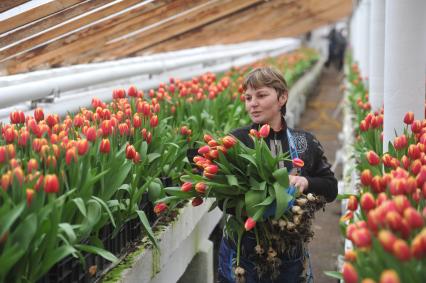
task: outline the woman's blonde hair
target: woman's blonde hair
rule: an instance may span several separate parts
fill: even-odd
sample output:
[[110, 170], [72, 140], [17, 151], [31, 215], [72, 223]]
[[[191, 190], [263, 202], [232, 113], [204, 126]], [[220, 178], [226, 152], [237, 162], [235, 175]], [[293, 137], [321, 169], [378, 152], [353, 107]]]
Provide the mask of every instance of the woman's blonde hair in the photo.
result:
[[[266, 66], [268, 67], [259, 67], [254, 69], [247, 74], [244, 81], [242, 87], [245, 92], [247, 88], [258, 89], [262, 87], [268, 87], [273, 88], [277, 92], [278, 96], [277, 98], [283, 95], [288, 93], [288, 87], [286, 82], [280, 71], [273, 67]], [[286, 112], [286, 104], [281, 108], [281, 112], [284, 116]]]

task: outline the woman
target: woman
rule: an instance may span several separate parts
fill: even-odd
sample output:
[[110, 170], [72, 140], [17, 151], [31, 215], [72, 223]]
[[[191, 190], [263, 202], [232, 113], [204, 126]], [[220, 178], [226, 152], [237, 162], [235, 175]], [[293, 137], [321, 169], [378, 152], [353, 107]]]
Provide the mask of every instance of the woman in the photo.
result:
[[[286, 167], [290, 173], [290, 184], [305, 194], [311, 193], [323, 196], [327, 202], [333, 201], [337, 194], [337, 181], [324, 154], [323, 148], [313, 135], [304, 131], [298, 131], [288, 128], [284, 119], [288, 97], [288, 89], [285, 80], [278, 70], [270, 67], [255, 68], [248, 74], [243, 84], [246, 109], [253, 123], [249, 126], [233, 130], [232, 134], [249, 147], [253, 147], [253, 142], [249, 135], [251, 129], [258, 130], [261, 125], [268, 123], [271, 127], [270, 135], [265, 140], [274, 156], [284, 152], [290, 152], [293, 158], [299, 158], [304, 161], [304, 165], [300, 172], [295, 173], [290, 162], [281, 162], [280, 167]], [[246, 232], [242, 240], [240, 264], [244, 270], [246, 283], [255, 283], [284, 282], [288, 283], [305, 282], [314, 282], [308, 262], [308, 254], [305, 244], [301, 241], [286, 250], [280, 257], [279, 276], [272, 280], [270, 274], [263, 274], [259, 277], [252, 259], [255, 253], [256, 242], [254, 232]], [[236, 252], [235, 241], [224, 234], [219, 253], [219, 282], [224, 283], [235, 282], [235, 276], [232, 267]]]

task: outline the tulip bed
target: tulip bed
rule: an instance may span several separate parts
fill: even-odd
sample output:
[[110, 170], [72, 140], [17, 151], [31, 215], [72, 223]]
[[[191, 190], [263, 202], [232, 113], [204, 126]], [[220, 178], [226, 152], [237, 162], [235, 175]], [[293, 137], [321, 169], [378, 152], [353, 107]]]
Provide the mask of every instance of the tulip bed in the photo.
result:
[[388, 152], [384, 153], [382, 149], [383, 131], [383, 109], [372, 113], [368, 98], [368, 93], [362, 82], [358, 68], [355, 64], [350, 67], [347, 75], [349, 88], [349, 100], [355, 118], [354, 122], [356, 138], [354, 146], [356, 163], [360, 178], [360, 182], [356, 189], [358, 195], [344, 195], [343, 198], [348, 198], [347, 205], [347, 212], [341, 217], [341, 223], [345, 237], [352, 242], [352, 248], [345, 251], [345, 261], [341, 275], [345, 282], [350, 283], [361, 282], [365, 283], [378, 282], [425, 282], [426, 274], [426, 229], [425, 225], [426, 211], [425, 203], [426, 193], [426, 120], [419, 116], [417, 121], [412, 112], [407, 113], [403, 121], [406, 126], [403, 134], [396, 136], [393, 142], [389, 144]]
[[[66, 280], [46, 273], [53, 270], [74, 270], [75, 265], [66, 267], [66, 262], [74, 258], [78, 260], [86, 280], [92, 280], [107, 261], [118, 262], [117, 257], [123, 254], [127, 240], [137, 240], [141, 228], [155, 247], [157, 242], [151, 228], [156, 215], [151, 215], [152, 205], [158, 200], [167, 197], [164, 187], [164, 180], [176, 185], [185, 169], [191, 169], [186, 157], [188, 149], [195, 148], [205, 133], [223, 134], [238, 126], [250, 123], [245, 112], [241, 88], [242, 77], [252, 66], [232, 70], [217, 76], [209, 72], [186, 82], [171, 78], [168, 84], [160, 84], [157, 90], [150, 90], [147, 94], [133, 86], [126, 90], [118, 89], [113, 91], [111, 103], [105, 103], [93, 97], [91, 109], [82, 108], [78, 113], [61, 118], [57, 115], [45, 115], [42, 109], [37, 108], [32, 116], [16, 111], [10, 114], [10, 124], [1, 125], [0, 156], [0, 282], [25, 282]], [[269, 59], [257, 64], [271, 64], [282, 70], [290, 85], [319, 58], [312, 50], [303, 49], [274, 59]], [[123, 242], [119, 248], [110, 242], [118, 238]], [[80, 278], [78, 274], [70, 274], [74, 278]], [[93, 253], [96, 257], [87, 259]]]

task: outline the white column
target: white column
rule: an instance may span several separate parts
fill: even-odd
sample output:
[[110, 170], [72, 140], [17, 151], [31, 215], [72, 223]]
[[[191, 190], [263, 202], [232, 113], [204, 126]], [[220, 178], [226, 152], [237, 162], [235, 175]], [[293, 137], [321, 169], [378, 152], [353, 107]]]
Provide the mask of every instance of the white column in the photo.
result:
[[385, 27], [385, 0], [372, 0], [370, 6], [370, 19], [369, 62], [369, 101], [374, 112], [383, 106], [384, 80], [384, 49]]
[[393, 141], [396, 131], [398, 135], [402, 133], [404, 125], [403, 120], [404, 114], [409, 111], [413, 111], [416, 119], [424, 119], [425, 83], [426, 44], [425, 39], [426, 31], [425, 22], [426, 0], [412, 0], [408, 1], [394, 0], [388, 0], [386, 4], [385, 39], [384, 104], [385, 109], [384, 126], [384, 151], [387, 151], [387, 147], [388, 141]]
[[[361, 62], [362, 62], [361, 74], [363, 78], [368, 78], [369, 76], [369, 39], [370, 23], [369, 25], [370, 19], [370, 0], [363, 0], [361, 3], [363, 15], [362, 13], [362, 31], [361, 29], [362, 42], [361, 46], [362, 52]], [[365, 81], [366, 87], [368, 90], [368, 81]]]
[[355, 30], [355, 44], [354, 48], [355, 54], [355, 59], [359, 66], [360, 65], [361, 43], [360, 45], [361, 39], [360, 33], [361, 29], [361, 16], [362, 10], [360, 6], [359, 4], [356, 10]]

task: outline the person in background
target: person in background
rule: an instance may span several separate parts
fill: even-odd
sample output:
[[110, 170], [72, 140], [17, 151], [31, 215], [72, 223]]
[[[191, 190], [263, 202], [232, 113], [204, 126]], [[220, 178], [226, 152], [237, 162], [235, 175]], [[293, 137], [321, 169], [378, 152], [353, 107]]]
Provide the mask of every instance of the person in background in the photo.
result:
[[[271, 67], [261, 67], [253, 70], [246, 76], [243, 86], [246, 109], [253, 123], [251, 125], [233, 130], [231, 134], [248, 146], [253, 147], [253, 142], [249, 135], [251, 129], [257, 129], [264, 124], [269, 124], [271, 128], [270, 134], [265, 140], [272, 153], [276, 155], [285, 152], [291, 152], [292, 158], [296, 156], [304, 161], [304, 166], [298, 175], [290, 175], [290, 184], [304, 194], [311, 193], [325, 197], [327, 202], [333, 201], [337, 195], [337, 181], [325, 156], [324, 151], [318, 140], [310, 132], [288, 128], [285, 120], [286, 106], [288, 98], [288, 88], [285, 80], [279, 71]], [[313, 282], [313, 280], [306, 243], [301, 241], [294, 246], [289, 246], [280, 258], [281, 262], [278, 279], [273, 280], [268, 276], [259, 277], [255, 269], [255, 265], [251, 259], [255, 253], [256, 241], [254, 231], [245, 232], [242, 240], [240, 264], [245, 270], [246, 283], [259, 283], [282, 282], [290, 283]], [[220, 283], [226, 283], [235, 282], [235, 276], [233, 270], [233, 260], [236, 254], [236, 241], [224, 233], [219, 250], [218, 279]], [[280, 168], [286, 167], [289, 173], [292, 169], [292, 162], [280, 162]], [[269, 222], [265, 222], [267, 226]]]

